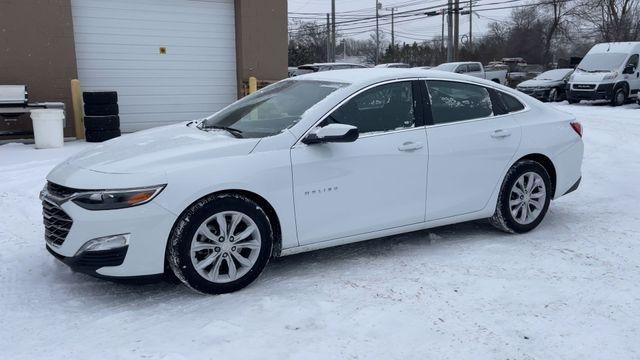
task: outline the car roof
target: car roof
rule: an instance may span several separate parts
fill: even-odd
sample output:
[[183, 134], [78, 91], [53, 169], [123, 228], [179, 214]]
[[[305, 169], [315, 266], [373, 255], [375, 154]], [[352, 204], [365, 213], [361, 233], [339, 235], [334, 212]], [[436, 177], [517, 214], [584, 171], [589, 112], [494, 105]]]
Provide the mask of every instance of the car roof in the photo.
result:
[[315, 63], [300, 65], [301, 66], [323, 66], [342, 65], [350, 65], [361, 66], [365, 66], [367, 65], [352, 63], [334, 62], [330, 62], [326, 63]]
[[613, 42], [609, 43], [600, 43], [595, 45], [590, 49], [588, 53], [604, 53], [608, 52], [617, 53], [625, 53], [635, 51], [640, 48], [640, 42]]
[[466, 64], [475, 63], [479, 63], [481, 62], [473, 61], [462, 61], [460, 62], [450, 62], [439, 64], [441, 65], [448, 64], [453, 65]]
[[379, 82], [397, 79], [427, 77], [437, 79], [460, 80], [477, 83], [481, 85], [488, 85], [493, 86], [499, 84], [475, 77], [437, 70], [416, 68], [368, 68], [366, 69], [354, 69], [336, 70], [306, 74], [295, 77], [294, 79], [300, 81], [306, 80], [325, 81], [340, 83], [348, 83], [354, 86], [359, 87], [365, 86]]

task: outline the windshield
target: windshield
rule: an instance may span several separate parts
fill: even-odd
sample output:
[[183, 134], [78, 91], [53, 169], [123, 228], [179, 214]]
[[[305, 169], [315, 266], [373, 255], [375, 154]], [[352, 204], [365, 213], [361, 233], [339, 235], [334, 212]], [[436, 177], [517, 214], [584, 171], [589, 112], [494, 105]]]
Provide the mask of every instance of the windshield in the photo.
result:
[[590, 72], [608, 72], [613, 71], [619, 69], [628, 54], [623, 53], [595, 53], [593, 54], [587, 54], [582, 60], [576, 69], [583, 71]]
[[571, 72], [572, 72], [572, 69], [558, 69], [554, 70], [550, 70], [543, 73], [539, 75], [534, 79], [538, 80], [542, 80], [559, 81], [563, 79]]
[[199, 127], [203, 130], [218, 128], [230, 128], [236, 137], [256, 138], [274, 135], [298, 122], [304, 112], [336, 90], [349, 84], [331, 82], [306, 80], [302, 81], [290, 80], [285, 80], [269, 86], [234, 103], [220, 112], [205, 120]]

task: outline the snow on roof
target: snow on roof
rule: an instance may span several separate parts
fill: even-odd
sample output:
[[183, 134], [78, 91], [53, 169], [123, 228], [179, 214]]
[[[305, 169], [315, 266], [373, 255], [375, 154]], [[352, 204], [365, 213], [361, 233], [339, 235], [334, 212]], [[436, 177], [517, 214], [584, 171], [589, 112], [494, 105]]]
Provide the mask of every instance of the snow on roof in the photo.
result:
[[482, 79], [465, 75], [431, 69], [411, 68], [368, 68], [364, 69], [355, 69], [337, 70], [313, 73], [301, 75], [294, 78], [296, 80], [307, 80], [326, 81], [344, 83], [349, 83], [353, 85], [360, 86], [388, 80], [407, 78], [430, 77], [428, 78], [463, 80], [469, 82], [476, 82], [480, 84], [487, 84], [496, 85], [495, 83]]
[[594, 45], [588, 53], [602, 53], [606, 52], [619, 53], [626, 53], [631, 52], [635, 50], [636, 52], [640, 47], [640, 42], [613, 42], [609, 43], [602, 43]]

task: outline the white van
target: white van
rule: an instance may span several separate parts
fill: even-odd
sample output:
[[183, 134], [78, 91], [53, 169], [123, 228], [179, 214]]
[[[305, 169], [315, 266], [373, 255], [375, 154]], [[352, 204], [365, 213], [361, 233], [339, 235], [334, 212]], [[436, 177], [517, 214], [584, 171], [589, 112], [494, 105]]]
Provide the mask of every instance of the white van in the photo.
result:
[[569, 103], [576, 103], [582, 100], [609, 100], [614, 107], [624, 104], [628, 98], [636, 98], [640, 89], [640, 71], [639, 67], [640, 49], [640, 42], [619, 42], [617, 43], [603, 43], [595, 45], [584, 57], [569, 80], [568, 99]]

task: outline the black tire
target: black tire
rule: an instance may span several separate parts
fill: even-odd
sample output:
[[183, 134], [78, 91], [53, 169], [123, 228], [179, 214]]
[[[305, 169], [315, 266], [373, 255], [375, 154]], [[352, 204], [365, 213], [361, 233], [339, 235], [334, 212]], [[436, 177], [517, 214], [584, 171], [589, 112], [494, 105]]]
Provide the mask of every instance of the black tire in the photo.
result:
[[111, 104], [118, 104], [118, 99], [117, 92], [113, 91], [107, 92], [83, 92], [83, 100], [84, 104], [96, 105]]
[[562, 97], [560, 89], [556, 88], [552, 88], [549, 93], [548, 99], [548, 102], [557, 102], [562, 101]]
[[627, 100], [628, 95], [626, 89], [622, 86], [618, 86], [613, 92], [613, 96], [611, 100], [611, 106], [620, 106], [624, 105]]
[[100, 116], [119, 115], [119, 106], [116, 104], [84, 104], [84, 111], [86, 116]]
[[[220, 294], [232, 292], [242, 289], [254, 281], [261, 273], [270, 258], [273, 246], [273, 230], [268, 217], [263, 209], [251, 199], [239, 194], [219, 194], [206, 197], [198, 201], [187, 209], [179, 218], [170, 235], [167, 252], [167, 261], [174, 274], [187, 286], [197, 291], [208, 294]], [[257, 258], [246, 274], [235, 280], [223, 283], [215, 283], [199, 274], [192, 262], [190, 253], [191, 245], [197, 230], [205, 221], [215, 214], [224, 211], [233, 211], [242, 213], [249, 217], [257, 226], [261, 239], [261, 243]], [[229, 256], [230, 261], [236, 261], [233, 257]]]
[[98, 131], [107, 130], [119, 130], [120, 126], [120, 121], [119, 116], [115, 115], [108, 116], [84, 116], [84, 125], [86, 130]]
[[[509, 170], [502, 184], [498, 198], [496, 209], [494, 214], [489, 220], [492, 225], [503, 231], [511, 233], [524, 233], [530, 231], [539, 225], [544, 218], [548, 209], [550, 203], [553, 190], [549, 174], [543, 166], [537, 162], [529, 160], [522, 160], [513, 165]], [[520, 177], [529, 172], [537, 173], [542, 179], [544, 183], [545, 189], [544, 203], [541, 211], [533, 221], [527, 224], [522, 224], [515, 219], [510, 210], [511, 192], [513, 186]]]
[[121, 136], [121, 130], [104, 130], [100, 131], [92, 130], [85, 130], [85, 138], [87, 142], [102, 142]]

